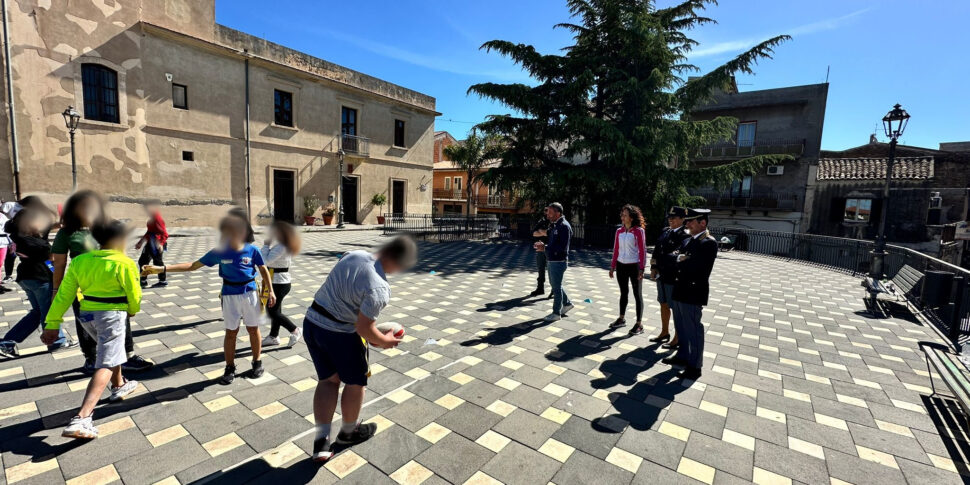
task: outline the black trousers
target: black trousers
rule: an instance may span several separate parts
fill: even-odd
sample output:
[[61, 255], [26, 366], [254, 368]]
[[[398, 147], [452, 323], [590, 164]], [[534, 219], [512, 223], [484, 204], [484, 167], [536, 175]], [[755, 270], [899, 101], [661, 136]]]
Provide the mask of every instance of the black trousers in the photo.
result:
[[[75, 327], [78, 341], [83, 354], [87, 360], [94, 360], [96, 357], [97, 343], [94, 337], [87, 333], [81, 324], [78, 316], [80, 312], [80, 303], [76, 298], [72, 305], [75, 316]], [[126, 318], [125, 341], [125, 346], [126, 352], [131, 356], [134, 352], [134, 346], [130, 322], [130, 317]]]
[[[139, 269], [150, 262], [156, 266], [164, 266], [163, 255], [163, 248], [159, 246], [157, 241], [153, 240], [148, 240], [142, 249], [142, 252], [138, 260], [138, 265]], [[160, 282], [166, 281], [167, 274], [164, 272], [157, 275]], [[141, 283], [147, 283], [147, 276], [141, 276]]]
[[547, 257], [545, 252], [536, 252], [536, 261], [538, 273], [537, 282], [537, 288], [543, 289], [545, 284], [547, 264]]
[[266, 311], [271, 320], [271, 330], [269, 335], [273, 337], [278, 337], [281, 326], [292, 333], [297, 327], [287, 316], [282, 313], [282, 301], [289, 292], [291, 288], [291, 283], [277, 284], [272, 285], [276, 300], [275, 305], [271, 306], [267, 306]]
[[16, 252], [11, 250], [7, 252], [4, 263], [3, 261], [4, 267], [5, 275], [10, 276], [12, 275], [17, 258]]
[[629, 288], [632, 287], [636, 310], [636, 321], [641, 322], [643, 310], [642, 285], [642, 281], [639, 277], [639, 265], [635, 263], [629, 264], [617, 263], [615, 275], [620, 288], [619, 312], [621, 316], [625, 314], [629, 296]]

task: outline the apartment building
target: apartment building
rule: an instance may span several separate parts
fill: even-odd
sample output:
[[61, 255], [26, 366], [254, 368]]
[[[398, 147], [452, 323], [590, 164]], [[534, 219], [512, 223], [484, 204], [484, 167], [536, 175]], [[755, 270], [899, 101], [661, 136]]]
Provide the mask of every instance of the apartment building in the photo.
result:
[[386, 193], [389, 206], [396, 211], [430, 214], [435, 106], [435, 98], [215, 23], [215, 0], [126, 0], [79, 2], [7, 1], [10, 59], [3, 58], [3, 68], [12, 74], [12, 99], [14, 120], [6, 110], [0, 118], [0, 197], [36, 194], [55, 204], [72, 191], [70, 139], [62, 113], [71, 105], [82, 115], [76, 133], [78, 187], [102, 192], [110, 199], [115, 217], [141, 218], [140, 202], [160, 199], [172, 225], [211, 225], [230, 206], [250, 207], [253, 222], [303, 219], [303, 200], [316, 196], [325, 206], [342, 198], [347, 223], [373, 223], [380, 209], [369, 203], [374, 193]]
[[[470, 174], [450, 161], [444, 152], [444, 148], [460, 142], [446, 131], [435, 132], [434, 143], [433, 191], [433, 214], [444, 216], [457, 216], [483, 214], [492, 214], [505, 220], [513, 214], [529, 212], [530, 207], [513, 194], [482, 183], [474, 179], [478, 174], [472, 174], [472, 180], [468, 179]], [[469, 205], [467, 188], [468, 184], [472, 184], [472, 197]], [[481, 173], [498, 164], [498, 159], [494, 164], [484, 167]]]

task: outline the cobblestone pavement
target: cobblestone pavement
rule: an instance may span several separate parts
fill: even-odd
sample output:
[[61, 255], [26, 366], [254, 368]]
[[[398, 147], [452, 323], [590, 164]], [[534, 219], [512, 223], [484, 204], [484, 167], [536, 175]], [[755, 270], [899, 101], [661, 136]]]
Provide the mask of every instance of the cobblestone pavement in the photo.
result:
[[[4, 483], [107, 483], [120, 480], [129, 484], [210, 482], [491, 484], [766, 483], [960, 483], [968, 446], [951, 402], [929, 397], [931, 383], [916, 342], [938, 339], [932, 330], [907, 319], [873, 320], [864, 315], [858, 279], [811, 266], [739, 253], [721, 253], [715, 267], [711, 302], [703, 314], [708, 327], [703, 378], [682, 384], [660, 360], [665, 353], [647, 341], [659, 319], [654, 286], [645, 284], [647, 333], [632, 339], [605, 329], [616, 316], [617, 287], [606, 275], [606, 253], [578, 252], [567, 274], [567, 288], [577, 306], [567, 318], [551, 324], [540, 320], [552, 307], [547, 299], [522, 299], [534, 286], [533, 254], [521, 243], [422, 244], [422, 264], [413, 272], [391, 278], [394, 300], [382, 317], [407, 326], [407, 342], [392, 351], [371, 351], [372, 375], [363, 418], [379, 424], [379, 434], [368, 442], [344, 451], [322, 468], [310, 462], [311, 399], [316, 378], [304, 344], [265, 350], [266, 375], [257, 380], [239, 378], [229, 387], [214, 383], [223, 368], [218, 278], [214, 270], [171, 276], [171, 287], [148, 291], [133, 327], [138, 352], [158, 362], [155, 369], [137, 376], [143, 387], [122, 404], [101, 404], [94, 414], [103, 436], [87, 443], [61, 438], [59, 432], [78, 407], [87, 380], [78, 370], [83, 360], [78, 350], [47, 354], [34, 337], [24, 344], [26, 357], [0, 362], [0, 457]], [[376, 246], [382, 239], [378, 232], [305, 234], [305, 253], [293, 262], [294, 287], [284, 308], [297, 321], [341, 252]], [[214, 243], [213, 236], [172, 238], [167, 262], [194, 260]], [[0, 333], [24, 314], [27, 307], [18, 291], [1, 297]], [[239, 352], [248, 354], [248, 338], [242, 336]]]

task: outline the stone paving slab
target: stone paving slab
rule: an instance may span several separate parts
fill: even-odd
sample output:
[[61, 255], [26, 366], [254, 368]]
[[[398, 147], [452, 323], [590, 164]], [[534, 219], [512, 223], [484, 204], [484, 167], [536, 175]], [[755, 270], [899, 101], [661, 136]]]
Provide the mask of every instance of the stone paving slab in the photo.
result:
[[[0, 483], [354, 483], [463, 484], [818, 483], [964, 483], [970, 476], [970, 446], [956, 404], [933, 396], [918, 341], [940, 341], [934, 330], [911, 319], [872, 319], [864, 312], [857, 278], [804, 264], [735, 252], [720, 254], [715, 267], [710, 304], [704, 311], [707, 339], [703, 377], [682, 383], [660, 361], [667, 353], [647, 340], [660, 326], [654, 285], [644, 285], [646, 334], [632, 338], [605, 328], [616, 316], [618, 289], [606, 275], [608, 253], [576, 251], [565, 284], [577, 307], [565, 319], [551, 324], [540, 320], [552, 307], [548, 299], [524, 297], [534, 285], [534, 255], [524, 243], [421, 243], [422, 262], [414, 271], [391, 278], [393, 301], [381, 318], [405, 324], [408, 334], [398, 349], [371, 352], [372, 376], [362, 417], [380, 426], [374, 440], [343, 452], [322, 468], [310, 461], [314, 372], [305, 345], [264, 349], [265, 376], [258, 380], [239, 378], [229, 387], [214, 383], [222, 370], [222, 327], [217, 275], [212, 271], [171, 275], [169, 288], [146, 290], [142, 311], [133, 321], [137, 352], [156, 361], [156, 369], [133, 377], [143, 382], [137, 394], [121, 404], [101, 403], [94, 415], [103, 437], [86, 444], [62, 438], [58, 434], [77, 406], [87, 379], [77, 371], [83, 359], [76, 349], [49, 355], [34, 337], [22, 345], [23, 358], [0, 362]], [[295, 284], [283, 307], [298, 324], [318, 285], [343, 251], [375, 247], [386, 239], [375, 231], [304, 233], [304, 253], [291, 266]], [[193, 261], [216, 242], [209, 231], [190, 232], [172, 240], [166, 262]], [[21, 293], [0, 296], [0, 333], [15, 323], [29, 308]], [[239, 337], [239, 370], [248, 370], [249, 338]]]

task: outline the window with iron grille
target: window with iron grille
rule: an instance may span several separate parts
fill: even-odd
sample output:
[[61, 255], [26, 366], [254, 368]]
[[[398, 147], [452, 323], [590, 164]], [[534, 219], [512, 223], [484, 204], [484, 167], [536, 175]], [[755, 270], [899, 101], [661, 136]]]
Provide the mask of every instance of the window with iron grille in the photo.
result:
[[394, 130], [394, 146], [403, 148], [405, 145], [405, 121], [397, 119], [395, 119]]
[[172, 95], [173, 107], [181, 109], [188, 109], [187, 100], [187, 86], [180, 84], [172, 83]]
[[84, 103], [84, 119], [115, 123], [120, 123], [119, 112], [118, 83], [116, 71], [98, 64], [82, 64], [82, 79]]
[[275, 117], [274, 121], [276, 125], [291, 127], [293, 126], [293, 116], [292, 93], [279, 90], [274, 90]]

